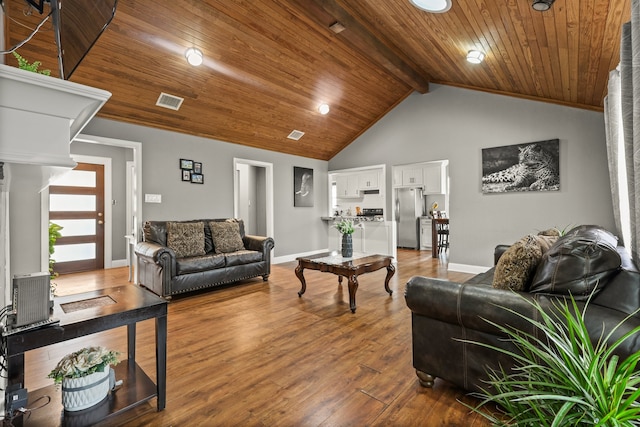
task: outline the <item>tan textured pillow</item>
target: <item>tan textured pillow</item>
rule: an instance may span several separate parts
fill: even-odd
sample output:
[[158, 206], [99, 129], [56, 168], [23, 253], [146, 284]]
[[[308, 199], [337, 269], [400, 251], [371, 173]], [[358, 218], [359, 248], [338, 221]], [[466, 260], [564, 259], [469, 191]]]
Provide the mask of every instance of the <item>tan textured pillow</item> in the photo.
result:
[[521, 291], [525, 290], [536, 269], [539, 262], [542, 257], [542, 250], [536, 238], [540, 236], [527, 235], [508, 248], [500, 258], [495, 269], [493, 283], [493, 288], [504, 289], [511, 289], [517, 291]]
[[182, 222], [167, 222], [167, 246], [173, 250], [178, 258], [193, 256], [205, 255], [204, 244], [204, 222], [198, 222], [188, 223]]
[[226, 221], [222, 222], [213, 221], [209, 223], [212, 235], [212, 237], [215, 253], [226, 253], [233, 252], [244, 249], [244, 245], [240, 234], [239, 225], [237, 222]]
[[543, 254], [557, 241], [558, 235], [554, 233], [541, 232], [537, 235], [530, 234], [522, 238], [508, 249], [500, 258], [495, 268], [493, 283], [493, 288], [504, 289], [511, 289], [517, 291], [523, 291], [527, 290], [530, 283], [542, 258]]
[[556, 228], [552, 228], [550, 229], [544, 230], [539, 232], [538, 235], [541, 236], [552, 236], [559, 237], [560, 235], [560, 233], [558, 229]]

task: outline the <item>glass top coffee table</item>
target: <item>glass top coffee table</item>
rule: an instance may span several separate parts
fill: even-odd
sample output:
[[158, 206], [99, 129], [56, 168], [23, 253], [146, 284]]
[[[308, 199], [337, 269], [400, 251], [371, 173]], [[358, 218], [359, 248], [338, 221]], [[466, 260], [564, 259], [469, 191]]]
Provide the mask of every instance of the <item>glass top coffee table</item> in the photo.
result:
[[354, 252], [352, 257], [345, 258], [341, 256], [339, 252], [329, 252], [306, 257], [297, 257], [298, 265], [296, 268], [295, 273], [301, 282], [301, 288], [298, 294], [300, 298], [306, 292], [306, 282], [303, 275], [304, 269], [309, 269], [332, 273], [338, 276], [339, 283], [342, 283], [342, 278], [346, 277], [348, 281], [348, 288], [351, 313], [355, 313], [356, 307], [355, 297], [358, 286], [358, 275], [375, 271], [384, 268], [388, 269], [384, 284], [385, 289], [391, 296], [392, 292], [388, 285], [391, 278], [395, 272], [395, 268], [392, 263], [393, 257], [383, 255], [359, 253]]

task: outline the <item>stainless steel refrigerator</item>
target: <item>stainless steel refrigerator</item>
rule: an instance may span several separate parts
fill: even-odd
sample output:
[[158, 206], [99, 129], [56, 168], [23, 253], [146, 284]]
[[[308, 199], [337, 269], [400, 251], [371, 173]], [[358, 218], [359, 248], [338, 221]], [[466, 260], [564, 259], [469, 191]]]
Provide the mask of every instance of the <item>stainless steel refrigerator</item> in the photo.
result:
[[423, 190], [420, 188], [398, 188], [395, 194], [395, 201], [397, 232], [397, 246], [399, 247], [419, 249], [419, 218], [424, 215], [424, 203]]

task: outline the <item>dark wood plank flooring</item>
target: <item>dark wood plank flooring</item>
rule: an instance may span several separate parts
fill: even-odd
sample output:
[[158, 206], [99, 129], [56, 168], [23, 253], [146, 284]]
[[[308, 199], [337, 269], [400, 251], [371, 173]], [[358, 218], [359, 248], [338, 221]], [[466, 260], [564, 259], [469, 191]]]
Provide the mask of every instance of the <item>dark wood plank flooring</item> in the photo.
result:
[[[418, 383], [411, 362], [411, 318], [404, 300], [404, 287], [410, 276], [419, 275], [464, 280], [471, 275], [446, 272], [446, 259], [432, 259], [429, 251], [399, 250], [396, 274], [389, 283], [394, 295], [388, 296], [383, 286], [386, 269], [360, 276], [356, 314], [350, 312], [346, 282], [339, 286], [335, 275], [306, 270], [307, 290], [301, 299], [297, 294], [301, 284], [294, 274], [296, 262], [274, 265], [268, 283], [258, 278], [230, 287], [174, 298], [169, 306], [168, 334], [167, 407], [160, 414], [154, 411], [155, 399], [103, 424], [137, 426], [487, 426], [486, 422], [457, 401], [473, 402], [463, 391], [439, 379], [433, 389], [422, 388]], [[50, 384], [47, 374], [63, 355], [87, 345], [101, 345], [126, 353], [126, 328], [121, 328], [27, 353], [25, 387], [33, 390]], [[57, 280], [59, 296], [126, 283], [128, 274], [125, 268], [61, 276]], [[143, 369], [155, 378], [154, 330], [152, 320], [138, 326], [137, 360]]]

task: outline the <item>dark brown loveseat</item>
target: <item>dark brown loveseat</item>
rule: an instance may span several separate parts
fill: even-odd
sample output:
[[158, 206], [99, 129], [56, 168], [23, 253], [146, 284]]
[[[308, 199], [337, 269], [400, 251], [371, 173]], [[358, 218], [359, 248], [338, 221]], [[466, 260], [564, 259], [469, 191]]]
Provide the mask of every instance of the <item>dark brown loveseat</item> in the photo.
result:
[[270, 263], [271, 251], [274, 247], [274, 240], [270, 237], [245, 235], [243, 221], [239, 219], [205, 219], [186, 221], [147, 221], [144, 225], [144, 241], [135, 244], [139, 283], [159, 295], [167, 298], [171, 296], [260, 276], [266, 281], [270, 274]]
[[[486, 390], [487, 368], [497, 369], [500, 365], [508, 372], [515, 362], [504, 354], [462, 340], [485, 343], [502, 348], [514, 349], [503, 334], [483, 319], [535, 334], [532, 324], [500, 307], [507, 307], [530, 318], [535, 317], [534, 308], [526, 301], [536, 299], [546, 310], [553, 311], [553, 300], [572, 294], [582, 309], [588, 296], [595, 287], [596, 292], [589, 304], [584, 318], [593, 342], [600, 338], [603, 328], [606, 332], [640, 307], [640, 273], [623, 247], [617, 246], [617, 239], [607, 231], [595, 226], [579, 226], [557, 240], [543, 256], [526, 291], [514, 291], [494, 288], [492, 284], [495, 267], [463, 283], [420, 277], [412, 277], [406, 287], [405, 297], [412, 316], [413, 363], [421, 385], [431, 387], [436, 376], [470, 391]], [[640, 335], [618, 348], [618, 355], [624, 358], [640, 349]], [[614, 340], [640, 325], [640, 316], [634, 315], [613, 335]], [[496, 247], [496, 261], [507, 247]]]

